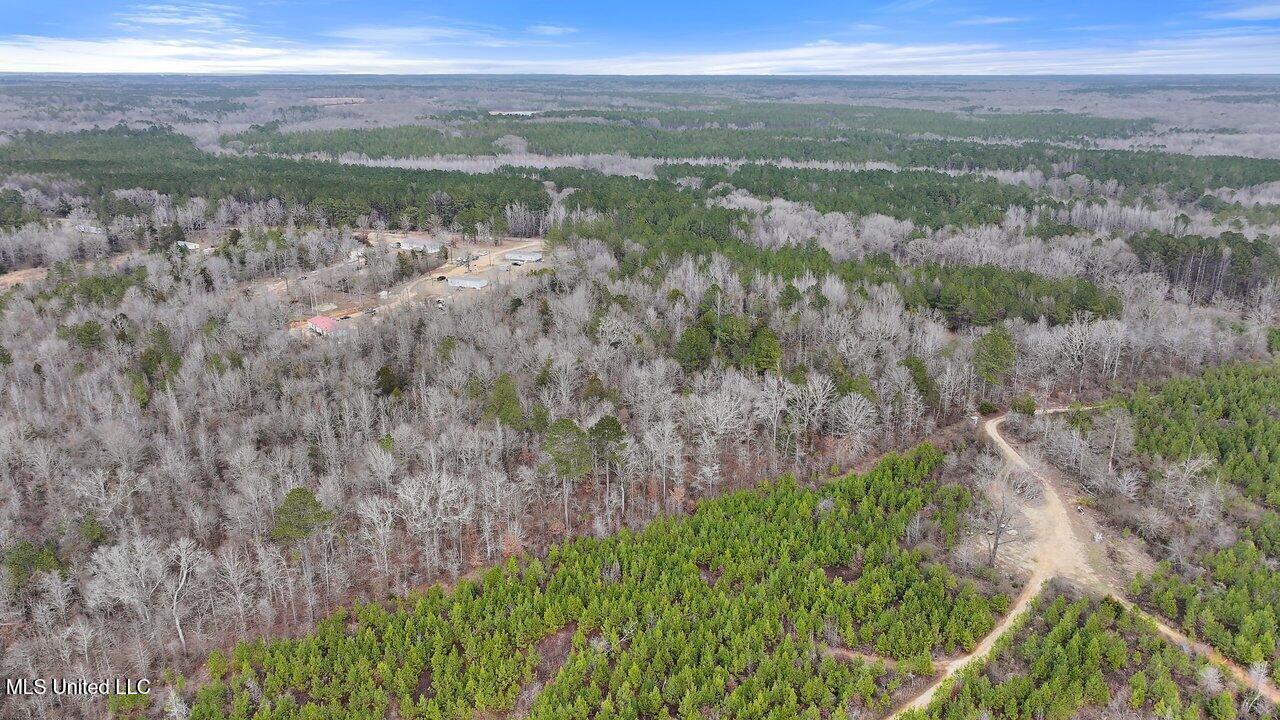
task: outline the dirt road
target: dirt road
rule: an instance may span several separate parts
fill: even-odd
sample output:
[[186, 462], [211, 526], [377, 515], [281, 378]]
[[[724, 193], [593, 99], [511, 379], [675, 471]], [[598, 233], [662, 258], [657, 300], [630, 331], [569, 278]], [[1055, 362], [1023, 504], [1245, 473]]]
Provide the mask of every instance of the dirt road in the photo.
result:
[[[499, 260], [504, 260], [507, 254], [516, 251], [542, 248], [543, 239], [512, 239], [515, 244], [499, 247], [481, 247], [488, 254], [473, 262], [471, 272], [464, 264], [438, 268], [388, 291], [388, 297], [381, 302], [374, 301], [364, 305], [342, 307], [325, 314], [342, 319], [345, 327], [353, 327], [371, 316], [411, 302], [436, 297], [448, 300], [446, 282], [440, 281], [439, 277], [481, 277], [493, 282], [495, 273], [500, 271], [497, 264]], [[504, 271], [514, 276], [535, 270], [541, 263], [526, 263], [521, 266], [510, 266]], [[300, 336], [306, 334], [307, 319], [299, 319], [290, 323], [290, 331]], [[278, 281], [266, 289], [277, 292], [283, 288], [283, 281]], [[351, 263], [344, 261], [333, 267]]]
[[[1003, 472], [1020, 471], [1031, 473], [1041, 484], [1042, 494], [1037, 505], [1027, 509], [1031, 535], [1027, 552], [1032, 563], [1030, 579], [1009, 611], [992, 632], [983, 639], [973, 651], [948, 663], [933, 683], [895, 709], [889, 717], [896, 718], [911, 710], [926, 708], [946, 680], [971, 663], [985, 658], [999, 637], [1014, 626], [1028, 609], [1044, 584], [1055, 578], [1064, 578], [1102, 594], [1111, 596], [1126, 607], [1136, 609], [1152, 621], [1160, 633], [1173, 643], [1226, 668], [1239, 683], [1254, 690], [1273, 703], [1280, 702], [1280, 692], [1266, 681], [1257, 682], [1242, 668], [1205, 644], [1193, 641], [1161, 620], [1136, 607], [1126, 599], [1105, 572], [1099, 572], [1097, 553], [1088, 541], [1081, 538], [1080, 522], [1073, 517], [1054, 484], [1032, 468], [998, 431], [1007, 414], [986, 420], [983, 429], [1006, 461]], [[1046, 414], [1065, 412], [1068, 408], [1053, 408], [1040, 411]]]
[[437, 270], [410, 282], [398, 293], [396, 299], [383, 305], [382, 308], [389, 308], [410, 300], [433, 294], [431, 290], [438, 287], [438, 276], [453, 277], [466, 276], [483, 277], [487, 271], [494, 267], [497, 260], [512, 252], [534, 248], [541, 249], [543, 241], [539, 239], [533, 239], [507, 247], [490, 249], [490, 255], [481, 258], [473, 263], [473, 270], [469, 273], [464, 265], [456, 265], [446, 270]]
[[1011, 608], [991, 632], [980, 641], [973, 651], [961, 657], [940, 665], [941, 672], [934, 681], [919, 693], [899, 706], [889, 717], [896, 718], [913, 709], [924, 709], [932, 700], [944, 682], [972, 662], [986, 657], [990, 652], [999, 638], [1013, 627], [1027, 610], [1045, 582], [1050, 578], [1037, 571], [1028, 581]]
[[[926, 707], [946, 680], [974, 661], [986, 657], [1000, 636], [1014, 626], [1022, 615], [1028, 610], [1044, 584], [1055, 576], [1064, 575], [1071, 576], [1087, 574], [1080, 559], [1085, 556], [1072, 528], [1069, 515], [1055, 489], [1047, 483], [1043, 483], [1044, 489], [1039, 508], [1029, 514], [1033, 564], [1031, 575], [1022, 591], [1004, 617], [973, 651], [948, 663], [933, 683], [897, 709], [890, 717], [897, 717], [909, 710]], [[1029, 465], [1000, 434], [998, 429], [1007, 417], [1003, 415], [984, 422], [984, 431], [997, 447], [1005, 461], [1004, 474], [1016, 470], [1031, 472]]]
[[[543, 241], [539, 239], [532, 239], [507, 247], [488, 249], [490, 254], [474, 262], [470, 273], [465, 265], [437, 269], [408, 282], [386, 301], [371, 308], [364, 308], [346, 314], [345, 320], [359, 321], [376, 312], [383, 312], [412, 301], [421, 300], [434, 296], [445, 297], [447, 283], [437, 279], [442, 276], [447, 278], [458, 277], [480, 277], [493, 281], [492, 274], [497, 271], [496, 262], [511, 252], [536, 248], [540, 249]], [[522, 270], [526, 272], [535, 269], [529, 263], [521, 267], [511, 267], [506, 270], [516, 275]]]

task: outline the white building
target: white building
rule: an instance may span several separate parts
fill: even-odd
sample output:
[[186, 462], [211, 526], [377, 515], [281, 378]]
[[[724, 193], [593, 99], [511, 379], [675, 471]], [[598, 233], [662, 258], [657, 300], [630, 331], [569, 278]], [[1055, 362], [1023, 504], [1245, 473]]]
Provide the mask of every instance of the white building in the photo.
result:
[[474, 289], [481, 289], [485, 287], [489, 284], [489, 280], [479, 277], [455, 276], [457, 277], [449, 277], [447, 281], [448, 286], [457, 288]]
[[201, 246], [199, 244], [187, 241], [177, 241], [176, 244], [181, 247], [191, 252], [198, 252], [201, 250]]
[[520, 250], [513, 250], [505, 254], [505, 259], [509, 261], [520, 262], [541, 262], [544, 254], [540, 251]]
[[429, 253], [437, 253], [443, 247], [441, 243], [432, 240], [413, 238], [406, 238], [396, 243], [400, 249], [412, 251], [421, 251]]

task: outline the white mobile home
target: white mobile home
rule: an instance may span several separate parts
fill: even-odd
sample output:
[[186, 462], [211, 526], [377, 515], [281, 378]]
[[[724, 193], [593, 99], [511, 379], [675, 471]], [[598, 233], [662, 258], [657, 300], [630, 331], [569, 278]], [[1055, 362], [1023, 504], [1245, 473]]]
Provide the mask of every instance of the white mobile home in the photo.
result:
[[481, 289], [485, 287], [489, 284], [489, 280], [479, 277], [473, 277], [459, 276], [457, 277], [449, 277], [447, 283], [449, 287], [469, 289]]
[[412, 251], [420, 251], [430, 253], [435, 253], [441, 250], [442, 244], [431, 240], [415, 238], [406, 238], [397, 242], [400, 249]]
[[509, 261], [518, 262], [541, 262], [544, 254], [540, 251], [520, 250], [513, 250], [505, 254], [505, 259]]

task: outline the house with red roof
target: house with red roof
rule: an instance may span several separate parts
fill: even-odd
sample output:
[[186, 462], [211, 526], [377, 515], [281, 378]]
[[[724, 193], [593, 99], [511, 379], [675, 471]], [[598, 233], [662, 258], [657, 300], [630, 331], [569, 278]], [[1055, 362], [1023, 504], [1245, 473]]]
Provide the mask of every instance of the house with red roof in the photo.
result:
[[318, 335], [325, 336], [336, 334], [339, 328], [339, 323], [335, 318], [324, 315], [318, 315], [311, 318], [307, 321], [307, 327]]

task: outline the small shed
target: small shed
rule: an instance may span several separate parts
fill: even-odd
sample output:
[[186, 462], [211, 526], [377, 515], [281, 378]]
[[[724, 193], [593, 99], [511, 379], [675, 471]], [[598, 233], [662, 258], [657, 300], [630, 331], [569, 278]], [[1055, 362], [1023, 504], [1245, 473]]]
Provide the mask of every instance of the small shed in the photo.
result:
[[318, 315], [311, 318], [307, 321], [307, 327], [320, 336], [329, 336], [337, 333], [339, 327], [339, 323], [335, 318], [324, 315]]
[[540, 251], [520, 250], [513, 250], [505, 254], [505, 258], [509, 261], [522, 262], [541, 262], [544, 254]]
[[180, 240], [176, 242], [177, 245], [183, 248], [188, 251], [193, 252], [198, 252], [201, 250], [201, 246], [199, 244], [187, 241]]
[[458, 277], [448, 277], [447, 284], [451, 287], [470, 289], [481, 289], [485, 287], [489, 284], [489, 280], [479, 277], [456, 276]]

